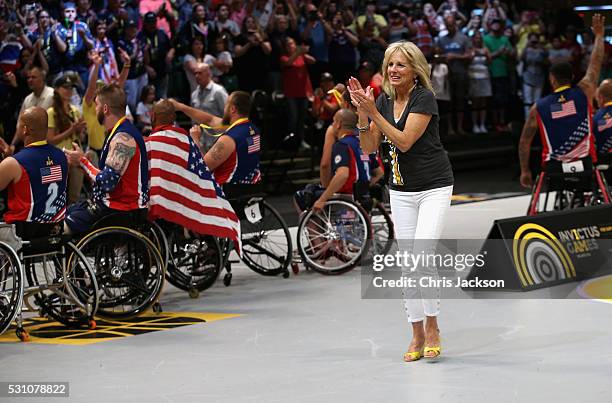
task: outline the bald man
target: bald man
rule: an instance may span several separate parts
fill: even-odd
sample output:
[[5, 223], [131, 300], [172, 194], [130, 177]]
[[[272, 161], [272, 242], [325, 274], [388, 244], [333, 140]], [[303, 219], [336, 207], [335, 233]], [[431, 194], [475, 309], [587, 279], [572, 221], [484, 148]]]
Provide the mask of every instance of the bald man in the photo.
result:
[[[4, 216], [6, 223], [22, 222], [51, 223], [61, 222], [64, 218], [65, 213], [68, 164], [64, 152], [46, 142], [48, 118], [47, 113], [42, 107], [32, 107], [24, 110], [19, 119], [17, 127], [17, 134], [24, 143], [26, 147], [13, 156], [5, 158], [0, 163], [0, 190], [8, 189], [8, 209]], [[5, 149], [6, 144], [0, 146]]]
[[[378, 164], [370, 160], [369, 156], [363, 153], [360, 147], [359, 138], [355, 129], [358, 121], [357, 114], [351, 110], [343, 108], [337, 111], [333, 118], [332, 130], [337, 140], [332, 147], [330, 162], [331, 166], [331, 179], [327, 182], [323, 177], [321, 185], [309, 185], [303, 190], [296, 192], [294, 198], [295, 204], [299, 211], [312, 207], [315, 210], [320, 210], [331, 197], [336, 193], [352, 195], [355, 182], [362, 182], [366, 189], [373, 175], [378, 178], [382, 177], [382, 170]], [[370, 172], [370, 166], [375, 166], [375, 172]]]
[[602, 162], [608, 163], [612, 162], [612, 79], [605, 79], [600, 85], [597, 90], [596, 97], [600, 109], [593, 115], [593, 127], [599, 159]]

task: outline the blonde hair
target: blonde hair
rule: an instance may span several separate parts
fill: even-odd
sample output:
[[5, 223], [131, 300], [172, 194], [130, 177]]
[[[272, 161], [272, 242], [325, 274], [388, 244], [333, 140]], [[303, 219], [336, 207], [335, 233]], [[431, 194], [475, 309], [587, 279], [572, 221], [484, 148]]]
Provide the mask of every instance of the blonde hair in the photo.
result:
[[430, 67], [425, 57], [421, 51], [413, 42], [407, 41], [399, 41], [388, 46], [385, 52], [382, 68], [383, 84], [382, 83], [383, 90], [387, 95], [394, 99], [395, 97], [395, 89], [391, 86], [387, 69], [391, 56], [399, 51], [407, 60], [409, 65], [413, 70], [420, 84], [435, 94], [430, 79]]

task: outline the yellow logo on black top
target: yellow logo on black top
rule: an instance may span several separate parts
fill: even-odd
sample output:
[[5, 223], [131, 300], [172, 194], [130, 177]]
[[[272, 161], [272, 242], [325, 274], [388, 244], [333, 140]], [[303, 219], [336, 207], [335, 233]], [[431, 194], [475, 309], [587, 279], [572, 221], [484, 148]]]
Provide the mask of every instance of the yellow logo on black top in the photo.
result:
[[567, 101], [567, 99], [562, 95], [561, 95], [558, 100], [559, 103], [563, 103]]
[[54, 162], [49, 156], [47, 157], [46, 166], [50, 166], [54, 165]]
[[254, 131], [253, 127], [249, 127], [249, 133], [252, 137], [253, 136], [255, 135], [255, 131]]

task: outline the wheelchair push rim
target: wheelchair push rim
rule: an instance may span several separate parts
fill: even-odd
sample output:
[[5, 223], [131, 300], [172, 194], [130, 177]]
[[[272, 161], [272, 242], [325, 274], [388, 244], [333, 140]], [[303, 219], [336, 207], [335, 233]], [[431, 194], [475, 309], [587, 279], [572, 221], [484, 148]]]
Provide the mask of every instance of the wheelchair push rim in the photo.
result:
[[0, 241], [0, 334], [2, 334], [11, 324], [17, 314], [21, 309], [24, 292], [24, 285], [23, 270], [19, 259], [15, 251], [11, 247]]

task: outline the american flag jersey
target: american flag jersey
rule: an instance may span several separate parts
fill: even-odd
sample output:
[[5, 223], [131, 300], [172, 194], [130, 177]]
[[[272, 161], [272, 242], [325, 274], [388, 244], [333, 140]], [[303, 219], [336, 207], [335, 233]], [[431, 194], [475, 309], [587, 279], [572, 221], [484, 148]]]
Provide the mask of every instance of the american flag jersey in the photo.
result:
[[[143, 136], [139, 131], [129, 120], [122, 118], [111, 134], [106, 139], [99, 162], [99, 168], [101, 172], [104, 169], [109, 150], [109, 145], [115, 134], [122, 132], [126, 133], [134, 139], [136, 143], [136, 150], [130, 161], [126, 170], [113, 190], [109, 192], [105, 192], [97, 182], [94, 182], [93, 189], [93, 197], [96, 202], [101, 203], [112, 209], [122, 211], [130, 211], [147, 207], [149, 198], [149, 181], [148, 162], [146, 156], [146, 148]], [[96, 181], [100, 180], [96, 176]]]
[[540, 99], [536, 102], [537, 118], [543, 147], [542, 154], [542, 162], [553, 160], [564, 162], [569, 162], [590, 156], [595, 160], [594, 138], [591, 126], [592, 108], [583, 91], [577, 87], [569, 87]]
[[228, 127], [224, 135], [230, 136], [234, 140], [236, 147], [233, 153], [219, 166], [213, 172], [216, 182], [221, 185], [228, 183], [233, 184], [257, 184], [261, 180], [260, 167], [261, 136], [258, 128], [251, 123], [248, 119], [244, 118], [238, 120]]
[[150, 194], [149, 215], [151, 219], [163, 219], [182, 226], [200, 234], [232, 239], [236, 248], [240, 251], [240, 222], [229, 202], [225, 198], [223, 191], [213, 178], [199, 149], [185, 130], [168, 125], [157, 127], [146, 141], [147, 152], [150, 168]]
[[44, 141], [28, 145], [14, 156], [21, 167], [21, 178], [17, 182], [9, 184], [8, 191], [8, 208], [3, 219], [8, 223], [19, 222], [54, 223], [64, 220], [66, 208], [66, 193], [68, 170], [67, 160], [63, 152], [57, 148]]
[[594, 129], [594, 133], [598, 154], [606, 154], [612, 152], [612, 104], [608, 104], [596, 112], [593, 118]]

